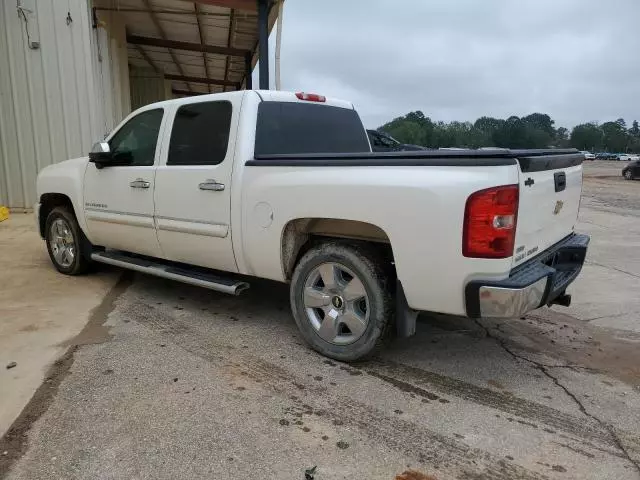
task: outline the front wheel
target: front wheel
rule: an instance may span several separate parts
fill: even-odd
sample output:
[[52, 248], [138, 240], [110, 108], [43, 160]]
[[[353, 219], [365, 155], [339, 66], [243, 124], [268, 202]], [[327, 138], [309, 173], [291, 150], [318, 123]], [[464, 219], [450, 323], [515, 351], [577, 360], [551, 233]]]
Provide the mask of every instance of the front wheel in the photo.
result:
[[390, 288], [393, 283], [384, 267], [384, 261], [369, 245], [327, 241], [309, 250], [299, 261], [293, 273], [290, 291], [290, 300], [294, 318], [304, 338], [311, 347], [323, 355], [341, 361], [355, 361], [370, 355], [385, 342], [390, 333], [394, 318], [394, 303]]
[[625, 170], [623, 173], [624, 178], [628, 180], [632, 180], [633, 178], [633, 176], [631, 170]]
[[59, 272], [69, 275], [78, 275], [87, 271], [90, 265], [89, 254], [90, 244], [83, 234], [73, 213], [63, 207], [56, 207], [49, 214], [46, 221], [45, 238], [49, 255], [53, 264]]

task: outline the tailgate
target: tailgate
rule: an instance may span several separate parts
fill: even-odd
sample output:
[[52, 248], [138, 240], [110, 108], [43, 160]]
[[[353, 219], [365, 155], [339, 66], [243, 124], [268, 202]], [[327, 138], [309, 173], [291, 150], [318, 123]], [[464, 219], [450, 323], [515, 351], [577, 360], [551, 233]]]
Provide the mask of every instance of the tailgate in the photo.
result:
[[530, 152], [523, 152], [517, 156], [520, 167], [519, 185], [520, 191], [516, 235], [513, 262], [514, 267], [544, 251], [573, 232], [578, 215], [582, 186], [582, 163], [584, 156], [580, 154], [538, 154]]

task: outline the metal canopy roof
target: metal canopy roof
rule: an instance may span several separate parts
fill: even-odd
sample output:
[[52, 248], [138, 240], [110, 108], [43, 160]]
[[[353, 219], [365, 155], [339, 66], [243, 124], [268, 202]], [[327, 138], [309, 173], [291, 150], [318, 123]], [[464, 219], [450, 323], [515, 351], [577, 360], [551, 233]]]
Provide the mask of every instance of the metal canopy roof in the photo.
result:
[[[258, 58], [257, 52], [259, 36], [257, 0], [200, 0], [196, 1], [178, 0], [95, 0], [94, 5], [99, 20], [101, 11], [117, 11], [126, 25], [129, 63], [134, 66], [150, 67], [159, 73], [164, 73], [166, 79], [171, 80], [174, 95], [189, 95], [201, 93], [213, 93], [240, 89], [245, 80], [247, 71], [251, 71]], [[271, 3], [268, 18], [268, 32], [272, 30], [279, 10]]]

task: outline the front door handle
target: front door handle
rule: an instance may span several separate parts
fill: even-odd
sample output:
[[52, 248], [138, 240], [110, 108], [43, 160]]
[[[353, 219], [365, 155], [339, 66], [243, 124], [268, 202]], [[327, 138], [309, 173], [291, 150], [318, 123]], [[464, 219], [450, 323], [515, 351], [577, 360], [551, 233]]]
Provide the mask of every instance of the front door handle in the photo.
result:
[[198, 185], [199, 189], [203, 190], [218, 191], [222, 191], [225, 189], [225, 185], [221, 183], [219, 183], [212, 179], [208, 179]]
[[150, 187], [150, 182], [146, 181], [141, 178], [139, 178], [135, 180], [129, 183], [132, 188], [141, 188], [146, 189]]

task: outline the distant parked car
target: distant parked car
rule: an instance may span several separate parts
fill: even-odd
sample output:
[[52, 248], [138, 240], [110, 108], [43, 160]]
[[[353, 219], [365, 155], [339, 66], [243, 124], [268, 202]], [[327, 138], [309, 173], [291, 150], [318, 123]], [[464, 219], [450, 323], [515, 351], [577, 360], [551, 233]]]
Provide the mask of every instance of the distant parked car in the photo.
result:
[[634, 154], [624, 153], [619, 153], [621, 154], [616, 154], [616, 159], [620, 161], [633, 161], [638, 159], [639, 157], [638, 156]]
[[628, 180], [632, 180], [636, 178], [640, 178], [640, 160], [636, 159], [627, 165], [623, 168], [622, 173], [623, 177]]
[[398, 141], [386, 133], [375, 130], [366, 130], [371, 144], [372, 151], [377, 152], [402, 151], [413, 151], [424, 150], [425, 148], [421, 146], [409, 144], [404, 144]]
[[587, 151], [582, 151], [580, 152], [584, 155], [584, 159], [587, 160], [595, 160], [595, 155]]
[[595, 159], [598, 160], [609, 160], [612, 158], [612, 154], [611, 154], [607, 152], [600, 152], [595, 154]]

